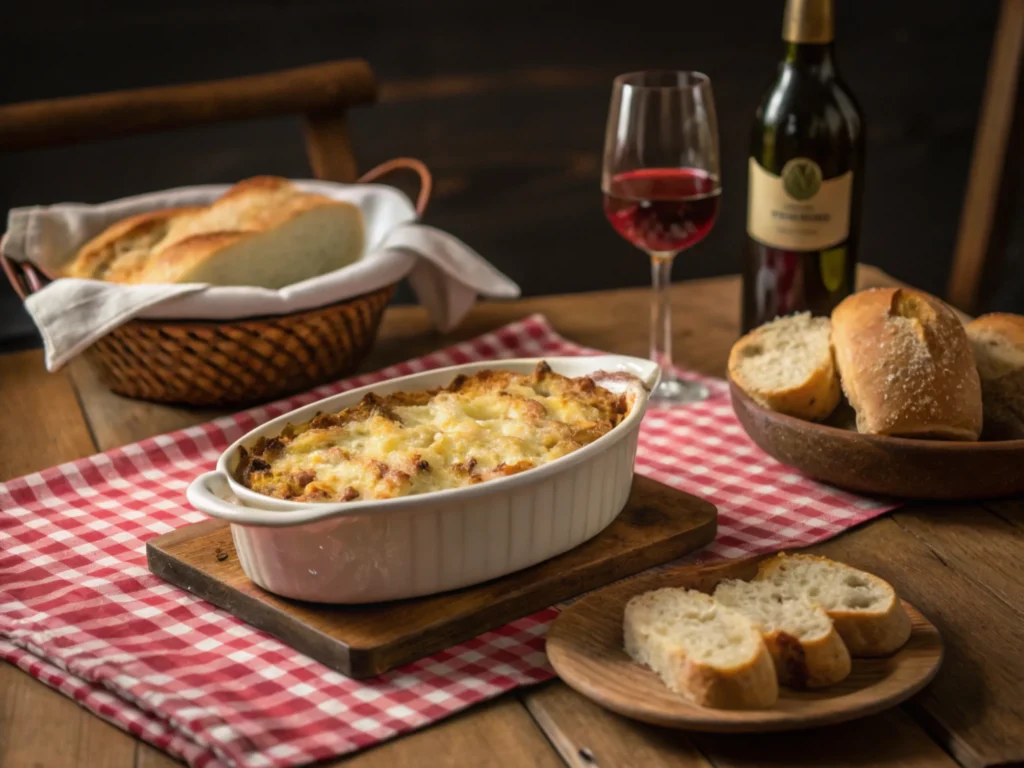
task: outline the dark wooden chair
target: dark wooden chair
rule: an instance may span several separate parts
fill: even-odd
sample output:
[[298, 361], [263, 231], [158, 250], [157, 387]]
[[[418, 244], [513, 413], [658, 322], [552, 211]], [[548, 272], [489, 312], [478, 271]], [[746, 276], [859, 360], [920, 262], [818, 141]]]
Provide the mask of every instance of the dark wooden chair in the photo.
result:
[[357, 179], [357, 166], [346, 123], [348, 109], [375, 102], [377, 88], [373, 72], [365, 61], [353, 59], [324, 63], [265, 74], [196, 83], [110, 92], [76, 97], [49, 99], [0, 107], [0, 151], [24, 150], [173, 129], [187, 126], [302, 113], [305, 117], [305, 142], [313, 173], [319, 178], [348, 183]]

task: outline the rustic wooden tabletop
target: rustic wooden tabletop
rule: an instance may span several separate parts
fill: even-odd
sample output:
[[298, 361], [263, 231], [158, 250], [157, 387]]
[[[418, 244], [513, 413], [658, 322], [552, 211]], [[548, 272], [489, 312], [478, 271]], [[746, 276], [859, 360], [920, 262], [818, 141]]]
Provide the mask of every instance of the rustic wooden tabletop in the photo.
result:
[[[1024, 498], [989, 503], [911, 504], [812, 549], [882, 575], [939, 627], [946, 644], [946, 658], [935, 682], [904, 706], [848, 724], [810, 731], [760, 736], [707, 736], [666, 730], [633, 722], [602, 710], [557, 681], [514, 692], [433, 726], [337, 762], [353, 766], [601, 766], [679, 766], [733, 768], [744, 766], [867, 766], [912, 768], [928, 766], [1002, 766], [1024, 762], [1024, 569]], [[108, 393], [81, 361], [58, 374], [46, 373], [39, 350], [0, 356], [0, 421], [7, 436], [0, 444], [0, 481], [211, 418], [216, 414], [129, 401]], [[492, 329], [532, 313], [543, 313], [560, 333], [585, 345], [621, 353], [646, 355], [648, 291], [632, 290], [546, 297], [477, 306], [455, 333], [442, 337], [431, 331], [423, 310], [400, 306], [387, 311], [379, 341], [362, 368], [368, 371]], [[12, 666], [0, 663], [0, 767], [154, 768], [178, 764], [174, 760], [108, 724]], [[674, 285], [675, 343], [678, 363], [702, 372], [722, 376], [730, 346], [737, 336], [738, 278], [719, 278]], [[892, 280], [876, 269], [861, 270], [861, 285], [892, 284]]]

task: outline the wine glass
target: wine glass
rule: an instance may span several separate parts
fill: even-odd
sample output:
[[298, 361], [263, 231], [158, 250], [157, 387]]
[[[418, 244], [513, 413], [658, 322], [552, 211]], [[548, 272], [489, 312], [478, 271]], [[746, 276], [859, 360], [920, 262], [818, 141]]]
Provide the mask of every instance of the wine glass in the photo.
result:
[[661, 381], [651, 396], [654, 403], [666, 405], [698, 402], [708, 397], [708, 389], [699, 383], [678, 378], [673, 369], [670, 296], [671, 270], [676, 255], [703, 239], [711, 229], [719, 211], [720, 185], [717, 121], [710, 79], [702, 73], [687, 71], [643, 71], [617, 76], [614, 81], [604, 149], [602, 184], [605, 213], [613, 228], [625, 239], [648, 254], [651, 260], [653, 291], [651, 308], [650, 355], [662, 370]]

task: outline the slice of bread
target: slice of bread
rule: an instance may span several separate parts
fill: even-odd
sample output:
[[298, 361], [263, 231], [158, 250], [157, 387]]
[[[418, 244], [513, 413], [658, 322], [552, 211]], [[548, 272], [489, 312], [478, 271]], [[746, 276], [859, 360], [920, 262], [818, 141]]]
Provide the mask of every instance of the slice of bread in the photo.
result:
[[981, 381], [984, 423], [982, 437], [986, 439], [1024, 439], [1024, 316], [1004, 313], [990, 313], [977, 318], [966, 325], [966, 332], [971, 344]]
[[722, 605], [706, 594], [681, 588], [660, 588], [632, 598], [626, 606], [624, 618], [624, 649], [633, 659], [655, 671], [669, 688], [702, 706], [735, 709], [765, 708], [774, 704], [778, 696], [778, 684], [771, 656], [756, 625], [739, 612]]
[[851, 655], [855, 657], [889, 655], [904, 645], [911, 633], [911, 623], [893, 587], [877, 576], [819, 556], [781, 553], [760, 563], [755, 581], [769, 583], [780, 589], [818, 604], [828, 613]]
[[758, 625], [768, 649], [772, 656], [779, 681], [786, 686], [797, 688], [812, 688], [828, 686], [844, 679], [851, 671], [851, 659], [847, 649], [826, 612], [818, 605], [777, 587], [770, 582], [748, 582], [728, 579], [717, 586], [713, 596], [719, 602], [742, 613]]
[[840, 384], [830, 344], [831, 323], [827, 317], [812, 317], [808, 311], [779, 318], [755, 329], [737, 341], [730, 352], [728, 371], [731, 379], [762, 407], [807, 420], [821, 420], [827, 418], [839, 403], [841, 395]]

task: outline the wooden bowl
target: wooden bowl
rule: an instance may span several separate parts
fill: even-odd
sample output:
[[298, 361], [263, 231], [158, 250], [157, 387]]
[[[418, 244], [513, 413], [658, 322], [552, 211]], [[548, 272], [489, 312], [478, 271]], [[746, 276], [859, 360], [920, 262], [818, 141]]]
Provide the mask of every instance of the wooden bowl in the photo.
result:
[[970, 442], [912, 439], [861, 434], [838, 426], [811, 422], [771, 411], [759, 406], [730, 379], [732, 405], [740, 423], [753, 442], [778, 461], [813, 479], [855, 492], [914, 499], [978, 499], [1024, 494], [1024, 440]]

